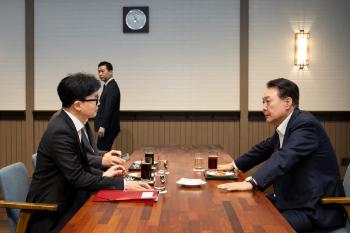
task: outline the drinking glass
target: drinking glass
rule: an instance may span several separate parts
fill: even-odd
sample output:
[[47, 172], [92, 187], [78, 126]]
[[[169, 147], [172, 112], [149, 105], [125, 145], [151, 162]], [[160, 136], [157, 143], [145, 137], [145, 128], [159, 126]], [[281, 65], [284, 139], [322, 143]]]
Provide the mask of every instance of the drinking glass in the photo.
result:
[[154, 186], [155, 190], [156, 190], [160, 193], [165, 193], [167, 192], [166, 187], [166, 178], [167, 178], [164, 170], [159, 170], [155, 173], [154, 178]]
[[211, 150], [210, 152], [209, 150], [208, 159], [208, 169], [217, 169], [218, 161], [218, 152], [213, 150]]
[[150, 158], [151, 162], [152, 166], [154, 163], [154, 153], [153, 148], [149, 147], [145, 148], [145, 159], [147, 162]]
[[204, 165], [203, 167], [204, 161], [203, 157], [201, 153], [195, 153], [194, 160], [194, 169], [192, 170], [197, 171], [204, 171]]
[[164, 159], [160, 159], [158, 160], [158, 164], [157, 166], [158, 170], [164, 170], [165, 174], [169, 174], [168, 167], [168, 160]]
[[142, 161], [141, 164], [141, 179], [145, 181], [150, 181], [152, 177], [152, 164], [150, 162]]

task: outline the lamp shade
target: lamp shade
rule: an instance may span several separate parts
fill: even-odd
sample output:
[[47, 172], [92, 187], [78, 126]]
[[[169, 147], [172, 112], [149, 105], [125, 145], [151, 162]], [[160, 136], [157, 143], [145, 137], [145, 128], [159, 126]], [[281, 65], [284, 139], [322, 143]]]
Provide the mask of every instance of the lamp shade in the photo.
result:
[[309, 61], [310, 39], [310, 33], [305, 33], [304, 30], [301, 30], [297, 33], [295, 33], [295, 51], [294, 64], [297, 66], [299, 66], [299, 69], [303, 69], [304, 67], [309, 65]]

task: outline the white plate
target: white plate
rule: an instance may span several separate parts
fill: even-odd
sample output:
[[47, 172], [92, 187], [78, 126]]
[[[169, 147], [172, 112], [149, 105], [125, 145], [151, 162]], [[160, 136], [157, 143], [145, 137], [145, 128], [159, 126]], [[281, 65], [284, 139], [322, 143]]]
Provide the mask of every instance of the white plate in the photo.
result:
[[200, 179], [194, 179], [182, 178], [176, 182], [177, 184], [185, 186], [200, 186], [206, 184], [206, 182]]
[[206, 174], [211, 176], [220, 177], [225, 177], [234, 175], [234, 173], [230, 171], [221, 171], [213, 170], [209, 170], [205, 172], [207, 173]]

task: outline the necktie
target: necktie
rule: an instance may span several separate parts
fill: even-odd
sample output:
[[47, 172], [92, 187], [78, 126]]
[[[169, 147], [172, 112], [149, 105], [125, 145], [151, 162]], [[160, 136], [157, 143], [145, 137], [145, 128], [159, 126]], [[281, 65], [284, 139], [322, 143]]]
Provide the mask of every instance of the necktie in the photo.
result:
[[91, 145], [85, 129], [85, 127], [81, 129], [81, 140], [84, 147], [84, 149], [88, 150], [86, 151], [94, 152], [94, 151]]

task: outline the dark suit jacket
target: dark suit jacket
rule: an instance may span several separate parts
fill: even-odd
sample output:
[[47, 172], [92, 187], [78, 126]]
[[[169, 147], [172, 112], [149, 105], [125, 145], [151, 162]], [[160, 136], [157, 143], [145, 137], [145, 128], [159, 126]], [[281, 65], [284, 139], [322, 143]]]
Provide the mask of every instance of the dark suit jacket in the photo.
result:
[[57, 117], [50, 122], [47, 129], [42, 137], [37, 153], [37, 164], [27, 198], [27, 202], [57, 203], [59, 207], [58, 211], [53, 213], [44, 212], [40, 213], [35, 213], [30, 220], [28, 232], [56, 232], [62, 227], [90, 196], [90, 192], [102, 189], [123, 189], [123, 180], [119, 178], [114, 178], [104, 177], [94, 174], [91, 170], [85, 150], [81, 144], [77, 131], [72, 121], [63, 110]]
[[330, 196], [344, 196], [344, 191], [339, 173], [336, 156], [328, 136], [319, 122], [314, 116], [308, 113], [295, 109], [287, 126], [281, 150], [279, 147], [279, 138], [277, 133], [264, 141], [256, 145], [249, 151], [234, 162], [240, 170], [245, 171], [264, 161], [266, 161], [253, 175], [260, 188], [264, 189], [273, 184], [276, 197], [275, 204], [280, 211], [297, 209], [305, 211], [318, 226], [323, 227], [328, 227], [342, 225], [344, 222], [343, 211], [331, 205], [323, 205], [319, 202], [321, 197]]
[[[106, 151], [102, 151], [98, 150], [97, 145], [96, 147], [95, 139], [91, 131], [90, 127], [88, 123], [86, 123], [85, 126], [87, 133], [90, 139], [91, 145], [91, 147], [86, 147], [85, 150], [88, 158], [89, 164], [91, 167], [92, 172], [99, 175], [102, 175], [103, 171], [102, 170], [104, 169], [102, 165], [102, 157]], [[49, 123], [59, 115], [62, 111], [62, 109], [61, 109], [57, 111], [50, 117], [49, 122]], [[92, 150], [91, 148], [92, 146]]]
[[90, 143], [89, 145], [85, 145], [84, 143], [84, 149], [87, 155], [89, 165], [90, 165], [91, 172], [97, 175], [102, 175], [105, 169], [102, 165], [102, 158], [105, 152], [107, 151], [102, 151], [97, 148], [93, 134], [90, 127], [88, 123], [86, 123], [85, 126], [86, 132], [89, 138]]
[[98, 131], [99, 127], [105, 128], [105, 134], [111, 134], [115, 136], [119, 133], [120, 129], [120, 91], [118, 86], [115, 80], [113, 78], [105, 87], [104, 85], [103, 91], [100, 97], [100, 102], [96, 116], [94, 122], [95, 131]]

